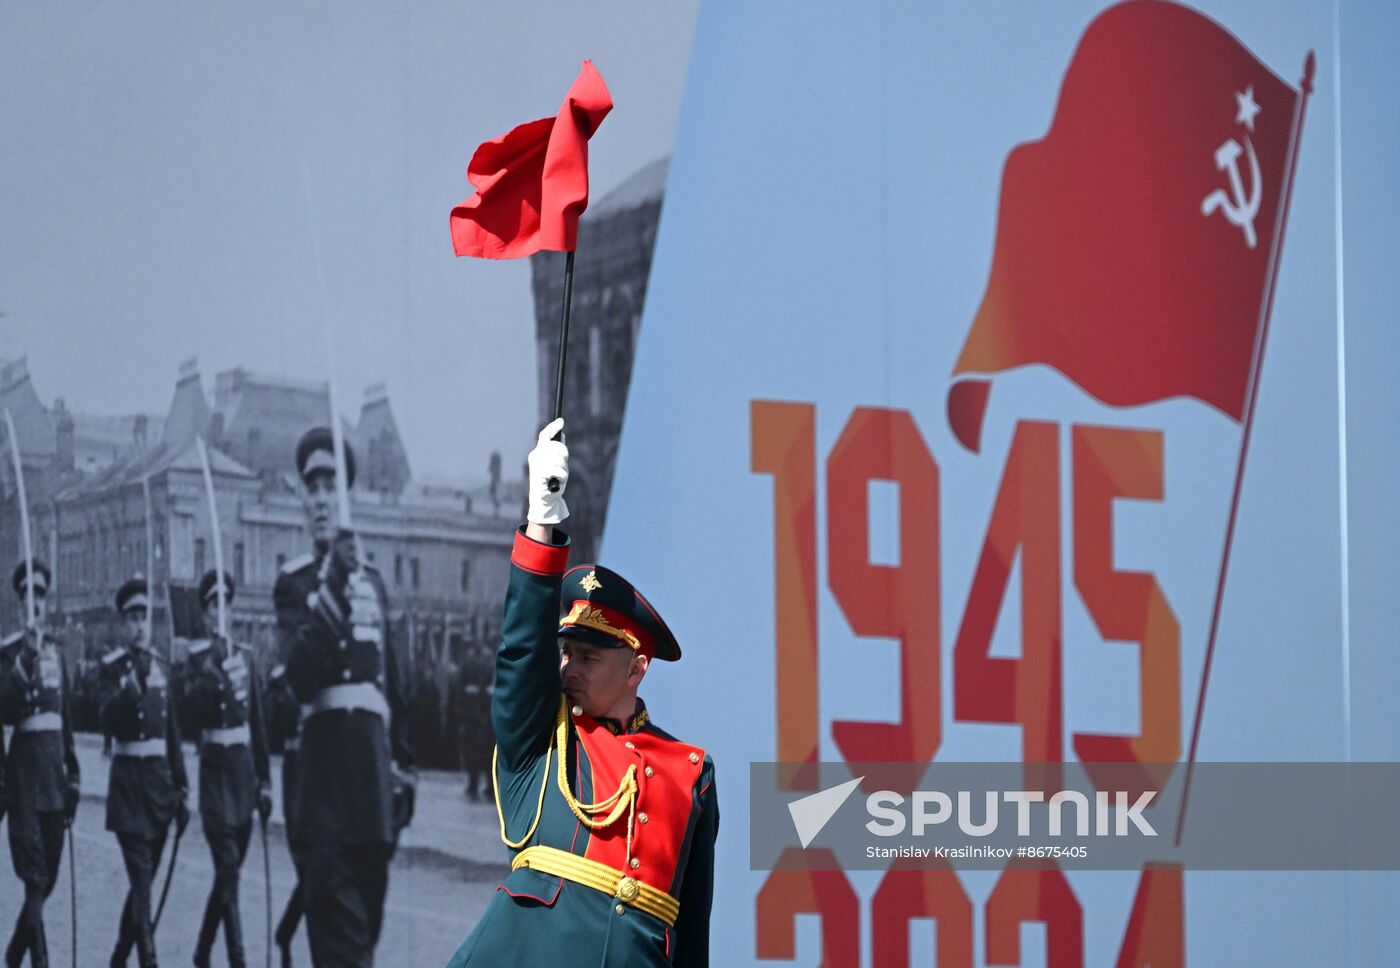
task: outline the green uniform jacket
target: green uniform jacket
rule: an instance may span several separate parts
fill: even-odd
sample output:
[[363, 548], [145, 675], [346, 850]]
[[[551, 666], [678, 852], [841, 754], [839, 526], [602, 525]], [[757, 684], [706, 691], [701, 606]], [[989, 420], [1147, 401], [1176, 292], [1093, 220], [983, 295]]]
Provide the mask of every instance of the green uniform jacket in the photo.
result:
[[553, 751], [561, 699], [557, 637], [562, 576], [567, 562], [567, 539], [548, 547], [519, 534], [515, 540], [491, 712], [497, 739], [496, 781], [505, 837], [518, 843], [535, 827], [521, 847], [545, 845], [620, 867], [633, 857], [632, 876], [673, 896], [680, 904], [675, 926], [594, 888], [526, 868], [513, 870], [497, 892], [477, 926], [449, 962], [449, 968], [546, 965], [576, 968], [636, 968], [640, 966], [708, 966], [714, 847], [719, 820], [713, 761], [695, 747], [679, 742], [649, 722], [645, 710], [626, 725], [605, 727], [587, 716], [568, 713], [566, 767], [573, 796], [585, 803], [606, 799], [617, 789], [617, 766], [635, 761], [639, 785], [632, 839], [628, 843], [626, 815], [605, 829], [591, 830], [577, 819], [559, 787]]

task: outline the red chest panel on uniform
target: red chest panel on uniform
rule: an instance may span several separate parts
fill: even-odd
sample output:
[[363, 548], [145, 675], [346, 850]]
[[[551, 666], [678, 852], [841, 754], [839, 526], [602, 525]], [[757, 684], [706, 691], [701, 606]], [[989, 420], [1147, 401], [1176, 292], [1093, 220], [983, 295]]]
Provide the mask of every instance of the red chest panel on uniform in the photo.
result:
[[636, 764], [638, 793], [630, 856], [639, 863], [634, 868], [628, 865], [626, 813], [606, 829], [593, 831], [584, 855], [665, 891], [673, 884], [691, 814], [694, 789], [703, 767], [704, 750], [649, 732], [615, 735], [586, 715], [572, 717], [578, 738], [591, 767], [593, 801], [607, 798], [617, 789], [630, 766]]

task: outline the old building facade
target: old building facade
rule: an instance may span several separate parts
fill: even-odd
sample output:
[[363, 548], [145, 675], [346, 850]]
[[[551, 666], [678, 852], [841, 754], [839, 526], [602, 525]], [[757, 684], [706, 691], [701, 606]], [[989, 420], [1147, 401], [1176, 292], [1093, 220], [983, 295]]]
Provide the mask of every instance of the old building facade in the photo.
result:
[[[53, 566], [52, 624], [78, 643], [89, 660], [114, 641], [117, 626], [111, 598], [117, 585], [135, 573], [152, 573], [159, 607], [157, 626], [165, 643], [189, 634], [194, 619], [193, 586], [215, 561], [213, 534], [195, 438], [207, 440], [225, 566], [240, 585], [232, 614], [234, 633], [266, 654], [274, 641], [271, 593], [280, 565], [310, 551], [292, 453], [302, 431], [325, 420], [329, 411], [325, 385], [234, 370], [217, 374], [212, 406], [194, 361], [182, 365], [166, 415], [92, 418], [69, 413], [62, 400], [44, 405], [22, 360], [0, 365], [0, 405], [11, 411], [22, 453], [36, 554]], [[356, 423], [344, 425], [358, 456], [359, 474], [351, 494], [354, 519], [367, 555], [383, 575], [391, 598], [392, 619], [419, 651], [442, 654], [470, 640], [490, 640], [498, 624], [513, 530], [518, 519], [523, 483], [500, 481], [498, 455], [483, 463], [482, 484], [414, 482], [384, 386], [370, 387]], [[0, 560], [17, 563], [22, 557], [16, 489], [8, 453], [0, 477], [4, 485]], [[18, 601], [0, 595], [0, 627], [13, 628], [22, 620]]]

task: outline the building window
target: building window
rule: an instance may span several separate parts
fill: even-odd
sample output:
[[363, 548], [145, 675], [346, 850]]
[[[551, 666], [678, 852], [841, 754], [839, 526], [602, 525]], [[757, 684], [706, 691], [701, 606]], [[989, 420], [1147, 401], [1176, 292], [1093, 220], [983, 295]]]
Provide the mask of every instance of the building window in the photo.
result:
[[460, 575], [460, 590], [464, 593], [468, 591], [471, 567], [471, 563], [469, 559], [463, 558], [461, 562]]
[[245, 545], [241, 542], [237, 542], [234, 547], [234, 571], [235, 581], [241, 585], [245, 582]]
[[420, 589], [421, 573], [419, 558], [415, 557], [410, 560], [411, 585], [414, 590]]
[[203, 538], [196, 538], [194, 541], [194, 554], [195, 574], [197, 578], [202, 578], [206, 570], [205, 551], [205, 543]]
[[394, 558], [394, 581], [396, 586], [402, 586], [403, 582], [403, 556], [397, 553]]

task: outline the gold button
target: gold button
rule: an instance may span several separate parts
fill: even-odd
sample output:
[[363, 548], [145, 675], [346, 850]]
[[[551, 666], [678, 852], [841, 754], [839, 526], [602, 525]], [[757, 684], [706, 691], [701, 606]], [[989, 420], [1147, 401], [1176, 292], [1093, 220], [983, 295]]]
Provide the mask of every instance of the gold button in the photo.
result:
[[700, 758], [699, 754], [695, 752], [691, 752], [689, 755], [689, 759], [692, 764], [696, 764], [700, 762]]
[[624, 744], [627, 749], [631, 750], [635, 750], [635, 744], [629, 741]]
[[583, 711], [580, 705], [574, 705], [571, 710], [573, 716], [577, 717], [582, 715]]
[[643, 812], [638, 815], [639, 821], [644, 824], [648, 822], [649, 819], [647, 813]]
[[647, 766], [644, 771], [645, 776], [649, 778], [654, 775], [654, 771], [652, 767]]
[[640, 867], [640, 861], [636, 858], [632, 858], [629, 863], [631, 868], [635, 870]]
[[615, 910], [618, 915], [623, 915], [625, 911], [625, 907], [620, 903], [615, 906]]

